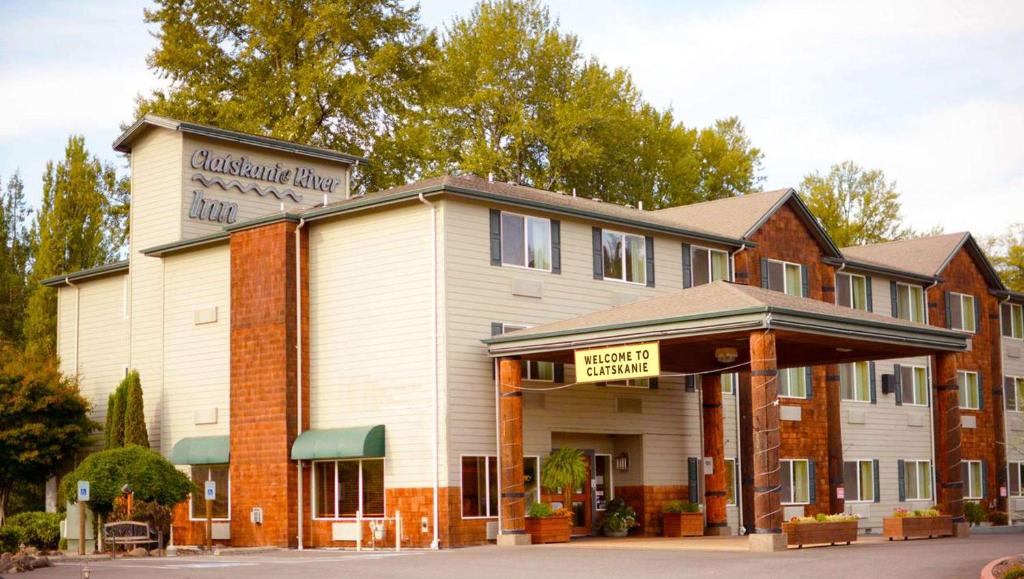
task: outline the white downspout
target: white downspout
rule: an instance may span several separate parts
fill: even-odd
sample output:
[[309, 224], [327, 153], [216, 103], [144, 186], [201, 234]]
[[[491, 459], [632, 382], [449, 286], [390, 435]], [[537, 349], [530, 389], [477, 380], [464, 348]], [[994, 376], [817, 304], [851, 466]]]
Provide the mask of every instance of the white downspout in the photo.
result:
[[432, 550], [439, 550], [439, 448], [439, 432], [438, 353], [438, 309], [437, 286], [438, 265], [436, 219], [437, 209], [434, 204], [426, 200], [425, 195], [421, 192], [418, 196], [420, 202], [428, 206], [431, 211], [431, 238], [432, 272], [431, 278], [433, 323], [432, 342], [433, 359], [432, 386], [433, 421], [432, 435], [433, 469], [433, 534], [431, 545]]
[[[297, 379], [296, 386], [297, 423], [296, 430], [296, 440], [302, 432], [303, 410], [302, 388], [303, 380], [303, 355], [302, 338], [303, 334], [302, 313], [301, 240], [301, 230], [305, 224], [305, 220], [301, 218], [295, 230], [295, 269], [296, 291], [296, 342], [297, 362], [296, 375]], [[299, 458], [297, 466], [297, 538], [298, 550], [304, 550], [304, 515], [303, 462]]]

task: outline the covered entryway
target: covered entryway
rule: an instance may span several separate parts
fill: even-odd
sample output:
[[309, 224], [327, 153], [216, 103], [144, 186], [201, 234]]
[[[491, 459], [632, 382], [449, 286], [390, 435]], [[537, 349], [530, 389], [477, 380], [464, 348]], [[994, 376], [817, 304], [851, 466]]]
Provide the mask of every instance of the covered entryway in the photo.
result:
[[499, 359], [499, 427], [501, 487], [500, 543], [523, 543], [524, 527], [521, 359], [573, 364], [575, 351], [601, 347], [656, 343], [661, 373], [704, 374], [704, 451], [714, 462], [712, 473], [705, 478], [705, 511], [708, 528], [725, 526], [726, 516], [720, 373], [745, 366], [750, 372], [749, 404], [753, 454], [754, 518], [750, 547], [771, 550], [785, 548], [780, 500], [780, 431], [777, 374], [778, 369], [926, 355], [935, 355], [934, 399], [939, 505], [962, 522], [962, 494], [960, 486], [959, 410], [953, 354], [969, 348], [966, 334], [743, 285], [719, 281], [673, 294], [485, 339], [491, 356]]

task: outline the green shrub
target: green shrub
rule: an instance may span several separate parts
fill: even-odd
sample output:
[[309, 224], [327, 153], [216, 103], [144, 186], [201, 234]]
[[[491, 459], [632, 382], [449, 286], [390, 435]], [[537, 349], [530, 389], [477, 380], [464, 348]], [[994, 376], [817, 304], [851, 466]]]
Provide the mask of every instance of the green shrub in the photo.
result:
[[988, 516], [984, 508], [981, 503], [974, 501], [968, 501], [964, 503], [964, 515], [968, 522], [975, 525], [987, 520]]
[[700, 512], [700, 508], [699, 504], [688, 501], [674, 500], [670, 500], [665, 503], [663, 507], [663, 513], [693, 513]]
[[144, 416], [143, 393], [138, 372], [133, 370], [125, 379], [127, 383], [127, 394], [124, 418], [124, 446], [133, 444], [149, 448], [148, 434]]
[[60, 513], [36, 512], [20, 513], [7, 518], [6, 525], [22, 529], [24, 543], [41, 549], [51, 550], [58, 547], [60, 535], [60, 523], [63, 517]]
[[1002, 576], [1002, 579], [1020, 579], [1024, 578], [1024, 566], [1016, 565], [1006, 570]]
[[89, 456], [73, 471], [64, 477], [62, 485], [65, 495], [74, 502], [77, 492], [77, 481], [86, 480], [90, 482], [90, 506], [96, 513], [104, 515], [111, 513], [114, 500], [122, 495], [121, 487], [127, 483], [134, 491], [136, 501], [154, 501], [162, 505], [171, 506], [186, 499], [196, 488], [188, 477], [174, 467], [171, 463], [154, 451], [135, 445], [125, 447], [102, 451]]
[[21, 544], [25, 543], [24, 530], [19, 527], [13, 526], [8, 524], [0, 528], [0, 553], [13, 553], [17, 552]]
[[549, 504], [540, 502], [531, 503], [526, 516], [530, 517], [540, 518], [552, 516], [553, 510]]
[[1002, 511], [993, 511], [989, 513], [989, 521], [995, 525], [1008, 525], [1008, 516], [1006, 512]]

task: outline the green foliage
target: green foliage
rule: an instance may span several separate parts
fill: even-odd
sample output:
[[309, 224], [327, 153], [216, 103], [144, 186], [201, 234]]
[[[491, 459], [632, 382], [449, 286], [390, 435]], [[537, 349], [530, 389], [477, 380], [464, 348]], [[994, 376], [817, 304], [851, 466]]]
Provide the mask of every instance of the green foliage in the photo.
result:
[[12, 490], [18, 481], [40, 481], [52, 476], [88, 442], [88, 435], [99, 426], [88, 418], [89, 404], [80, 393], [76, 382], [62, 375], [53, 360], [43, 359], [0, 343], [0, 525], [2, 525]]
[[976, 525], [987, 520], [988, 515], [984, 507], [980, 502], [974, 501], [964, 501], [964, 515], [967, 521], [973, 525]]
[[986, 252], [993, 265], [999, 274], [1004, 284], [1012, 291], [1024, 292], [1024, 223], [1017, 223], [1010, 226], [1006, 233], [988, 238], [984, 242]]
[[108, 396], [108, 402], [104, 426], [104, 449], [110, 449], [118, 446], [114, 427], [115, 413], [115, 406], [116, 390]]
[[27, 346], [31, 352], [51, 356], [55, 355], [56, 323], [56, 292], [38, 283], [44, 278], [97, 266], [113, 260], [124, 241], [124, 217], [117, 214], [116, 208], [127, 203], [127, 179], [118, 179], [114, 166], [102, 163], [86, 150], [83, 136], [71, 136], [68, 141], [63, 160], [56, 163], [49, 161], [43, 177], [42, 201], [34, 226], [35, 259], [29, 281], [29, 292], [24, 330]]
[[989, 513], [989, 521], [994, 525], [1000, 526], [1007, 525], [1009, 521], [1008, 514], [1004, 511], [993, 511]]
[[663, 506], [663, 513], [691, 513], [700, 512], [699, 504], [688, 501], [676, 500], [669, 500]]
[[895, 182], [889, 182], [881, 170], [865, 170], [850, 160], [832, 166], [826, 175], [816, 171], [805, 176], [799, 188], [799, 192], [811, 211], [839, 247], [875, 243], [909, 237], [913, 232], [902, 225], [901, 206]]
[[23, 342], [23, 327], [27, 296], [27, 276], [29, 264], [31, 260], [31, 232], [28, 225], [31, 212], [25, 199], [24, 186], [19, 173], [15, 172], [9, 179], [5, 190], [0, 190], [0, 338], [20, 346]]
[[122, 384], [126, 384], [127, 395], [124, 413], [124, 446], [133, 444], [149, 448], [149, 442], [143, 407], [143, 393], [138, 371], [132, 370]]
[[530, 505], [527, 511], [527, 517], [540, 518], [552, 516], [553, 510], [548, 503], [536, 502]]
[[102, 451], [89, 456], [73, 471], [64, 477], [62, 485], [66, 496], [75, 501], [77, 481], [86, 480], [90, 482], [90, 507], [99, 514], [107, 515], [113, 511], [115, 499], [122, 495], [122, 488], [126, 483], [134, 490], [136, 501], [152, 501], [165, 506], [171, 506], [187, 498], [196, 489], [189, 478], [156, 452], [140, 446], [131, 445], [126, 447]]
[[25, 541], [24, 530], [18, 527], [8, 525], [0, 527], [0, 553], [15, 553]]
[[1019, 579], [1024, 578], [1024, 566], [1020, 565], [1016, 565], [1009, 568], [1002, 574], [1002, 579]]
[[622, 533], [638, 525], [636, 511], [621, 499], [614, 499], [608, 503], [602, 523], [602, 529], [609, 532]]
[[20, 528], [23, 533], [23, 540], [25, 544], [42, 549], [52, 550], [57, 548], [60, 537], [60, 522], [64, 517], [59, 513], [33, 512], [24, 512], [9, 517], [6, 522], [6, 526]]
[[110, 431], [107, 437], [109, 445], [106, 449], [123, 447], [125, 439], [125, 414], [127, 405], [128, 389], [127, 377], [119, 385], [113, 394], [114, 398], [113, 415], [110, 421]]
[[583, 453], [580, 449], [562, 448], [553, 451], [544, 459], [542, 467], [542, 487], [550, 489], [556, 489], [561, 488], [566, 494], [586, 483], [587, 477], [587, 468]]

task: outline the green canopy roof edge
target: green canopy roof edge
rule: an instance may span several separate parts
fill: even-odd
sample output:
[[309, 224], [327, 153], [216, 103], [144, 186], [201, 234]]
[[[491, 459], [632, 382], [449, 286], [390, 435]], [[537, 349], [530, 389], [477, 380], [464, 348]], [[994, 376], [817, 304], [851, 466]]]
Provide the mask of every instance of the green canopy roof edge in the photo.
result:
[[291, 459], [296, 460], [336, 459], [353, 458], [379, 458], [385, 456], [385, 425], [371, 425], [344, 428], [307, 430], [299, 435], [292, 446]]
[[218, 436], [190, 437], [179, 440], [174, 446], [170, 454], [170, 463], [178, 465], [227, 464], [230, 459], [230, 435], [220, 435]]

